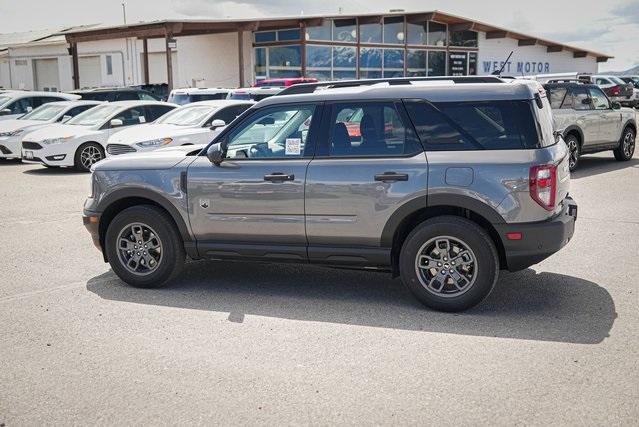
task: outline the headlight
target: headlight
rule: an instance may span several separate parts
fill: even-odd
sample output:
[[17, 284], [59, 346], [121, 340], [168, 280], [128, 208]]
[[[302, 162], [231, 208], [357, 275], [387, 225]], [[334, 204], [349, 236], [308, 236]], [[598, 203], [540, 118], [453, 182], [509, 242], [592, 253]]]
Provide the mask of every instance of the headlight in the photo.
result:
[[151, 147], [155, 147], [167, 145], [171, 143], [173, 141], [172, 138], [162, 138], [158, 139], [152, 140], [136, 143], [137, 146], [145, 148]]
[[71, 136], [66, 136], [68, 137], [53, 138], [49, 139], [45, 139], [40, 142], [43, 144], [50, 145], [59, 144], [67, 141], [68, 140], [74, 138]]
[[4, 132], [0, 133], [0, 137], [8, 137], [15, 136], [21, 134], [24, 130], [22, 129], [17, 130], [8, 132]]

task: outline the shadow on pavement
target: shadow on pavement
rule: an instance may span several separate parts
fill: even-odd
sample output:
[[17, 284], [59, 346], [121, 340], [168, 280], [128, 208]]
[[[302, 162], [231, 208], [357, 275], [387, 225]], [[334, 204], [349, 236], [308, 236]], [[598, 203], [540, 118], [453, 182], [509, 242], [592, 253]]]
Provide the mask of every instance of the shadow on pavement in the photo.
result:
[[88, 281], [87, 289], [105, 299], [135, 303], [229, 313], [229, 321], [242, 322], [245, 314], [308, 321], [338, 323], [376, 327], [466, 335], [591, 344], [599, 343], [607, 337], [616, 317], [614, 302], [606, 290], [595, 283], [573, 277], [551, 273], [536, 273], [530, 269], [517, 273], [503, 273], [492, 295], [479, 306], [466, 312], [456, 314], [440, 313], [423, 308], [404, 287], [400, 280], [381, 273], [338, 270], [308, 266], [279, 264], [245, 264], [237, 262], [211, 262], [200, 261], [187, 264], [184, 274], [170, 286], [162, 289], [138, 289], [127, 286], [110, 271]]
[[45, 176], [60, 175], [88, 174], [86, 172], [78, 171], [72, 168], [67, 168], [57, 167], [49, 168], [42, 166], [41, 168], [35, 169], [30, 169], [23, 171], [24, 174]]
[[0, 166], [13, 166], [20, 165], [24, 164], [19, 160], [15, 159], [7, 159], [3, 158], [1, 159], [0, 160]]
[[628, 161], [622, 162], [616, 161], [611, 151], [609, 157], [592, 157], [584, 156], [580, 157], [577, 170], [571, 174], [571, 179], [578, 179], [629, 168], [639, 168], [639, 159], [634, 158]]

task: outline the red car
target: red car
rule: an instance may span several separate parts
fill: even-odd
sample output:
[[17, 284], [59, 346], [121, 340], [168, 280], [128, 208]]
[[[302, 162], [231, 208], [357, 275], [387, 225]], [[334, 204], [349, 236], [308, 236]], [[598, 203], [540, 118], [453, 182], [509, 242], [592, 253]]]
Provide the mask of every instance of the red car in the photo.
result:
[[296, 84], [305, 83], [315, 83], [319, 80], [315, 78], [281, 78], [279, 79], [267, 79], [259, 81], [254, 84], [254, 87], [288, 87]]

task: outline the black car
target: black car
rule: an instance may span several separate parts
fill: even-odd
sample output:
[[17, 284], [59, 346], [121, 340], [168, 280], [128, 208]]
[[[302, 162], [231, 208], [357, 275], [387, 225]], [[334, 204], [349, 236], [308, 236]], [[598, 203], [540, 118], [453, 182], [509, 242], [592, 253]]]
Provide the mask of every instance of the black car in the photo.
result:
[[148, 91], [136, 88], [128, 87], [124, 87], [120, 88], [101, 88], [73, 91], [73, 93], [81, 96], [83, 100], [92, 100], [108, 102], [136, 100], [155, 101], [160, 101], [161, 99]]

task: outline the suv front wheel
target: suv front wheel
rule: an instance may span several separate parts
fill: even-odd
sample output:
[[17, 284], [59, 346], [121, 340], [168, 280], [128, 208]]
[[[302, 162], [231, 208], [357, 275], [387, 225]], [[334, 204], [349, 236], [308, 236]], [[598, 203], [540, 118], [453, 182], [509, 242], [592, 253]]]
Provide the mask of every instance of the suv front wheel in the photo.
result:
[[400, 272], [402, 280], [409, 289], [424, 305], [437, 310], [454, 312], [470, 308], [480, 303], [492, 290], [497, 280], [499, 269], [498, 255], [490, 236], [481, 228], [467, 219], [451, 216], [443, 216], [427, 220], [414, 229], [405, 240], [400, 255]]
[[177, 229], [169, 215], [158, 207], [147, 205], [142, 205], [129, 208], [118, 214], [110, 223], [106, 233], [105, 246], [107, 257], [114, 272], [126, 283], [136, 287], [151, 288], [164, 286], [180, 273], [183, 267], [185, 259], [185, 253], [183, 243]]

